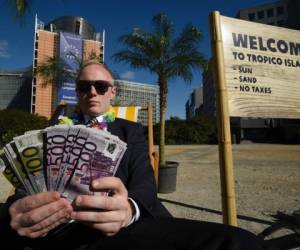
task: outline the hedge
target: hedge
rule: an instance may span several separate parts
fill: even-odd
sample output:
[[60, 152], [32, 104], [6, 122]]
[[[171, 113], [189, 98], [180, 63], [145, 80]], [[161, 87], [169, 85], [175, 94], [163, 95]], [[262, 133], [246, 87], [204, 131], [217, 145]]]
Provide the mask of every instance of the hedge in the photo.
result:
[[46, 117], [41, 116], [18, 110], [9, 109], [0, 110], [0, 146], [1, 148], [6, 144], [10, 142], [13, 138], [13, 137], [24, 134], [26, 131], [40, 129], [48, 127], [48, 121]]

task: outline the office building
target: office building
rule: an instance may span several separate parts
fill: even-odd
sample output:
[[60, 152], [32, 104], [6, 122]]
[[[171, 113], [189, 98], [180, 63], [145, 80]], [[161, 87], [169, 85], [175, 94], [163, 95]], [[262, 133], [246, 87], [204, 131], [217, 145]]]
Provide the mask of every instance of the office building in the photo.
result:
[[[42, 22], [36, 16], [35, 21], [34, 47], [33, 54], [33, 66], [34, 76], [32, 82], [31, 112], [39, 114], [50, 118], [56, 107], [63, 99], [69, 106], [75, 105], [77, 101], [75, 90], [75, 78], [70, 76], [74, 76], [76, 73], [82, 60], [86, 60], [92, 57], [96, 58], [103, 63], [104, 59], [104, 50], [105, 32], [100, 33], [96, 33], [94, 27], [87, 22], [83, 17], [64, 16], [54, 20], [46, 25]], [[57, 59], [57, 62], [62, 62], [69, 76], [61, 76], [53, 82], [45, 82], [45, 80], [38, 72], [38, 67], [48, 62], [52, 58]]]
[[275, 2], [261, 5], [245, 9], [239, 11], [236, 17], [240, 19], [276, 26], [285, 27], [292, 29], [300, 29], [299, 10], [300, 12], [300, 2], [297, 0], [280, 0]]
[[17, 109], [22, 110], [28, 112], [30, 111], [31, 87], [31, 79], [30, 75], [27, 70], [0, 70], [0, 109]]
[[[150, 101], [153, 109], [153, 124], [159, 123], [159, 85], [154, 85], [134, 82], [122, 80], [115, 80], [115, 84], [117, 88], [116, 97], [113, 101], [112, 105], [123, 106], [135, 106], [146, 107]], [[140, 111], [138, 114], [138, 121], [144, 125], [147, 125], [148, 113], [144, 111]]]
[[202, 86], [201, 88], [195, 89], [193, 91], [190, 95], [188, 101], [187, 101], [185, 106], [186, 108], [186, 119], [189, 119], [200, 115], [201, 113], [202, 115], [203, 105], [203, 91]]
[[202, 76], [203, 82], [203, 114], [207, 115], [208, 116], [216, 116], [216, 103], [215, 88], [213, 79], [213, 75], [211, 67], [211, 64], [210, 64], [207, 70], [203, 72]]

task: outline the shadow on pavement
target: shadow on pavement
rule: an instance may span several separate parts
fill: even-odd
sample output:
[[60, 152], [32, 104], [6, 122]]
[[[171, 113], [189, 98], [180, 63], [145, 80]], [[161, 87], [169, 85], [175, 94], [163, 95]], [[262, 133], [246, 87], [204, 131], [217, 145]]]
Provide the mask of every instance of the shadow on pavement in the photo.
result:
[[[222, 215], [222, 212], [217, 210], [201, 207], [193, 205], [183, 203], [162, 198], [159, 198], [160, 201], [168, 203], [185, 207], [194, 209], [199, 210], [206, 212]], [[270, 225], [274, 224], [274, 222], [260, 219], [255, 218], [247, 216], [241, 215], [237, 215], [237, 218], [243, 220], [250, 221], [263, 224]]]

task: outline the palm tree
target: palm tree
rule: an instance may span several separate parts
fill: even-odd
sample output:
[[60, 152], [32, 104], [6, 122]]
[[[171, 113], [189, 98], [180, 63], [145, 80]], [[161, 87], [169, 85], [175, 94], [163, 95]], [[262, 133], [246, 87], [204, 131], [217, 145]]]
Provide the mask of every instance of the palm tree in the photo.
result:
[[58, 83], [59, 79], [73, 78], [75, 79], [74, 73], [67, 69], [70, 67], [67, 64], [63, 59], [52, 57], [48, 57], [45, 61], [45, 62], [37, 66], [35, 74], [40, 75], [43, 80], [41, 85], [46, 86], [47, 84], [51, 84]]
[[198, 70], [207, 66], [205, 57], [198, 49], [198, 44], [202, 38], [202, 34], [197, 28], [190, 24], [186, 26], [178, 37], [174, 38], [174, 26], [170, 19], [165, 14], [158, 14], [153, 17], [153, 32], [146, 32], [136, 27], [132, 33], [122, 35], [119, 39], [127, 48], [117, 53], [112, 57], [118, 62], [127, 62], [132, 67], [137, 69], [141, 68], [149, 70], [152, 73], [157, 75], [159, 87], [160, 101], [160, 128], [159, 151], [159, 162], [160, 166], [165, 165], [165, 156], [164, 152], [165, 142], [165, 117], [167, 104], [168, 82], [177, 77], [182, 78], [185, 82], [190, 83], [193, 77], [192, 72], [193, 69]]
[[20, 21], [21, 23], [24, 21], [26, 13], [29, 12], [31, 4], [32, 4], [32, 0], [6, 0], [6, 1], [10, 8], [14, 17], [15, 17], [16, 21]]

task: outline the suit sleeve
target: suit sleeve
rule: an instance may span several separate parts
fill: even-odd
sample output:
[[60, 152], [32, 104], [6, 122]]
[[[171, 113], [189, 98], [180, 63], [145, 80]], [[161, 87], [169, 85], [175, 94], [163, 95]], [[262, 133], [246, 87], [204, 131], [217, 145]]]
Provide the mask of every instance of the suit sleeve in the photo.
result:
[[135, 200], [139, 206], [141, 213], [141, 217], [154, 216], [169, 216], [169, 214], [165, 208], [160, 203], [157, 198], [157, 193], [156, 184], [152, 167], [151, 168], [150, 161], [146, 141], [142, 126], [135, 124], [134, 129], [130, 129], [131, 132], [127, 142], [129, 156], [128, 159], [128, 163], [129, 169], [127, 182], [128, 196]]

